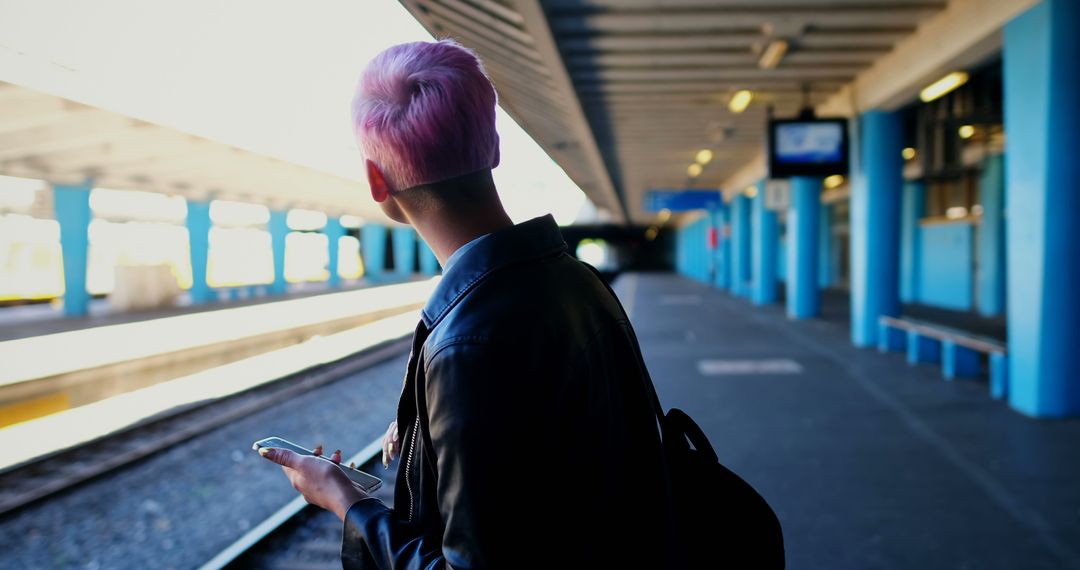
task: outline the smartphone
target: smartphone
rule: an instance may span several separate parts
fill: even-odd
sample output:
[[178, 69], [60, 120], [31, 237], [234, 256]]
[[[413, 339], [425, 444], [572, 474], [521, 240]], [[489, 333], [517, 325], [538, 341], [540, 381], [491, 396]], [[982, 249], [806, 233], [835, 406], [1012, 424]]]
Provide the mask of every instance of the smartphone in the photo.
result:
[[[379, 489], [382, 485], [382, 480], [375, 476], [370, 474], [348, 466], [344, 464], [338, 465], [348, 476], [353, 482], [357, 484], [366, 492], [370, 494]], [[257, 451], [262, 448], [278, 448], [287, 449], [301, 455], [314, 455], [312, 451], [278, 437], [269, 437], [255, 442], [252, 446], [253, 450]], [[320, 455], [319, 458], [329, 461], [329, 458]]]

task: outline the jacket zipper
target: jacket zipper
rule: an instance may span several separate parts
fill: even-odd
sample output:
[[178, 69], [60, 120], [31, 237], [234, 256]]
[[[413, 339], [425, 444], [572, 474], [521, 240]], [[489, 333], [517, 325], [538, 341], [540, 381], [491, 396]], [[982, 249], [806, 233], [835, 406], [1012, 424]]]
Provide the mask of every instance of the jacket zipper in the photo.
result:
[[419, 416], [417, 416], [414, 422], [413, 428], [411, 433], [408, 453], [405, 464], [405, 480], [409, 498], [409, 510], [408, 521], [412, 521], [414, 514], [414, 496], [411, 484], [411, 466], [416, 439], [416, 433], [419, 428]]

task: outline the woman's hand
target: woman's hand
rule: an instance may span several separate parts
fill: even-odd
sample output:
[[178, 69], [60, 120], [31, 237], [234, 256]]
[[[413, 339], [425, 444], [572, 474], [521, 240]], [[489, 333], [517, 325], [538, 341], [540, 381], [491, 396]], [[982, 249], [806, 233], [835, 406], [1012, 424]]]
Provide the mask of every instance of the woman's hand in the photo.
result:
[[343, 520], [348, 509], [359, 500], [369, 497], [361, 488], [353, 483], [339, 465], [341, 458], [340, 450], [334, 452], [329, 461], [320, 457], [323, 448], [319, 446], [314, 450], [316, 456], [299, 455], [289, 450], [278, 448], [259, 448], [260, 455], [282, 466], [284, 472], [295, 489], [302, 494], [307, 502], [332, 512]]
[[382, 460], [384, 467], [388, 469], [392, 461], [397, 458], [401, 451], [400, 439], [397, 426], [396, 420], [391, 422], [383, 439], [382, 445], [383, 449]]

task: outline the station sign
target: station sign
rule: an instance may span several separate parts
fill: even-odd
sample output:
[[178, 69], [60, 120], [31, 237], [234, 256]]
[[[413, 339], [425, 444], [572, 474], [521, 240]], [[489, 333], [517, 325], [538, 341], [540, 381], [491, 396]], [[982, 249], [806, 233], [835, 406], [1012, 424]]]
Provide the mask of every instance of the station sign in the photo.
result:
[[764, 195], [765, 203], [765, 207], [769, 210], [777, 212], [784, 212], [790, 207], [790, 184], [788, 180], [776, 179], [771, 179], [766, 182]]
[[644, 206], [646, 211], [654, 213], [664, 210], [675, 212], [698, 210], [716, 210], [721, 208], [723, 204], [721, 193], [717, 190], [685, 189], [653, 189], [645, 193]]

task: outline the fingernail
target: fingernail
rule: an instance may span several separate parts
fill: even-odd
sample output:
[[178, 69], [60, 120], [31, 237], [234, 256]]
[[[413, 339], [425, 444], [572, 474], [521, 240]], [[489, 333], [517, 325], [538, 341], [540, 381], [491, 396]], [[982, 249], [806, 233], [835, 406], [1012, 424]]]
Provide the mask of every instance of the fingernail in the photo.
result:
[[261, 456], [265, 457], [269, 454], [269, 449], [267, 448], [261, 448], [257, 451]]

